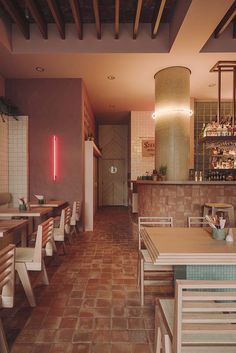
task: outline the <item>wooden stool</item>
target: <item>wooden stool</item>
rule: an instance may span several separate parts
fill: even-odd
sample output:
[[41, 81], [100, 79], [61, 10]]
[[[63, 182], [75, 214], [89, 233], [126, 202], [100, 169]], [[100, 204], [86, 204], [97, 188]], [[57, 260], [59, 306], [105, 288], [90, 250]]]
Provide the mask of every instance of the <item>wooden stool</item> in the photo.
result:
[[203, 216], [205, 216], [209, 214], [209, 210], [211, 211], [211, 215], [213, 216], [218, 212], [228, 213], [229, 225], [233, 227], [235, 226], [235, 223], [234, 208], [232, 204], [222, 203], [205, 203], [204, 205]]

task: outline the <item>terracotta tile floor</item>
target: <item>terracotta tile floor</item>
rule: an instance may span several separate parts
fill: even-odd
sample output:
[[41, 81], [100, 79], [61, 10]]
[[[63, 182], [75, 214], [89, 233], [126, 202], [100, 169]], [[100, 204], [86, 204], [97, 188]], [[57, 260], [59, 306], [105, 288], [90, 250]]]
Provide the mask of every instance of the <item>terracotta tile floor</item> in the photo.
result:
[[137, 226], [131, 221], [127, 208], [105, 208], [98, 212], [94, 232], [80, 233], [72, 246], [68, 246], [69, 254], [50, 261], [47, 265], [50, 282], [49, 286], [40, 285], [40, 277], [34, 285], [37, 303], [37, 307], [30, 308], [20, 284], [16, 288], [16, 300], [14, 309], [2, 309], [0, 313], [12, 353], [151, 353], [152, 349], [154, 333], [154, 298], [157, 293], [146, 293], [145, 298], [145, 306], [140, 308], [139, 297], [139, 291], [136, 285], [137, 257]]

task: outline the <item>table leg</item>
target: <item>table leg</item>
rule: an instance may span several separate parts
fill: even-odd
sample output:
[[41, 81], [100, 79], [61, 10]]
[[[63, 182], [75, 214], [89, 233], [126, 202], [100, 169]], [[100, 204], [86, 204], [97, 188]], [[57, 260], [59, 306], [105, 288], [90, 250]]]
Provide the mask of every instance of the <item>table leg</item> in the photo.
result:
[[27, 224], [21, 228], [21, 247], [27, 247], [27, 242], [28, 230], [29, 224]]

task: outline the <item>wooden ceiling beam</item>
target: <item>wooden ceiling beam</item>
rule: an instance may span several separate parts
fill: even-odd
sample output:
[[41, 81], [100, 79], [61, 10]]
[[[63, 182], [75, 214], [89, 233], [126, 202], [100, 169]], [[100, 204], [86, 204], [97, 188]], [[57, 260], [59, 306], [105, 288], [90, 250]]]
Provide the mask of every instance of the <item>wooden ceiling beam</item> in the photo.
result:
[[159, 8], [157, 8], [154, 18], [153, 22], [152, 23], [152, 38], [154, 39], [156, 36], [160, 25], [161, 19], [164, 9], [166, 2], [166, 0], [161, 0], [161, 2]]
[[120, 9], [120, 0], [115, 0], [115, 39], [119, 39], [119, 25]]
[[25, 3], [30, 12], [42, 35], [44, 39], [48, 39], [47, 25], [42, 16], [35, 2], [35, 0], [25, 0]]
[[64, 20], [63, 20], [59, 10], [57, 2], [54, 0], [47, 0], [47, 2], [53, 17], [60, 35], [62, 39], [65, 39], [65, 24]]
[[16, 7], [12, 1], [13, 0], [0, 0], [0, 1], [12, 19], [16, 24], [19, 28], [23, 35], [24, 35], [25, 39], [29, 39], [30, 37], [29, 24]]
[[143, 0], [137, 0], [137, 5], [135, 17], [133, 31], [133, 39], [136, 39], [137, 37], [138, 30], [139, 26], [140, 18], [142, 8], [142, 4]]
[[99, 39], [101, 39], [101, 26], [99, 10], [98, 0], [93, 0], [93, 8], [95, 20], [95, 22], [97, 37]]
[[229, 9], [225, 15], [216, 28], [214, 32], [214, 37], [217, 38], [221, 35], [231, 22], [235, 17], [236, 15], [236, 0], [231, 7]]
[[74, 19], [78, 34], [78, 38], [81, 40], [83, 39], [82, 26], [80, 12], [79, 5], [77, 0], [69, 0], [70, 5], [72, 13]]

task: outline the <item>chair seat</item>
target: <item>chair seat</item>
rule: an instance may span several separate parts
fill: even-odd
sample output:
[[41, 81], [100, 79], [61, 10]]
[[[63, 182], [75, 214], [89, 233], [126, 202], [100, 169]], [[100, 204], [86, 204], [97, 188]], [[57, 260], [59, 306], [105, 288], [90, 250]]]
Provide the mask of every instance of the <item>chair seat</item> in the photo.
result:
[[[186, 324], [185, 328], [188, 332], [184, 332], [182, 339], [183, 344], [187, 345], [188, 344], [224, 344], [228, 343], [232, 344], [236, 344], [236, 331], [234, 327], [226, 333], [225, 331], [211, 332], [210, 326], [206, 326], [205, 330], [199, 327], [195, 330], [192, 330], [190, 325], [189, 331], [188, 328], [188, 324]], [[174, 299], [160, 299], [159, 301], [163, 315], [165, 318], [165, 322], [167, 326], [168, 332], [170, 332], [173, 338], [174, 316]], [[222, 353], [227, 351], [221, 350]], [[217, 349], [216, 352], [220, 352]], [[215, 352], [214, 350], [211, 352]]]
[[16, 252], [15, 259], [16, 262], [32, 262], [33, 260], [34, 252], [34, 248], [16, 248]]
[[222, 208], [231, 208], [232, 206], [231, 204], [223, 203], [205, 203], [206, 208], [207, 207]]

